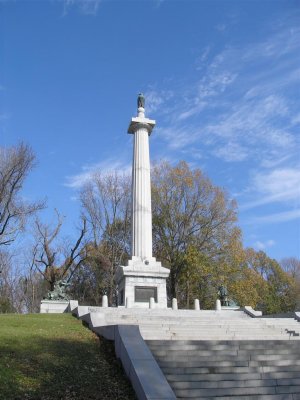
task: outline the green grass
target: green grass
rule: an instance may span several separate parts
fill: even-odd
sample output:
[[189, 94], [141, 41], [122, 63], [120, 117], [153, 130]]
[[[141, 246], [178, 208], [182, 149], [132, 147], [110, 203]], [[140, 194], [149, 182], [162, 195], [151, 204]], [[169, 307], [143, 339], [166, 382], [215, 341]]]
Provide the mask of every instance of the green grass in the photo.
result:
[[113, 344], [96, 336], [71, 315], [67, 314], [42, 314], [20, 315], [7, 314], [9, 315], [0, 315], [0, 400], [81, 400], [85, 399], [118, 400], [134, 400], [135, 396], [129, 382], [125, 376], [119, 362], [115, 357]]

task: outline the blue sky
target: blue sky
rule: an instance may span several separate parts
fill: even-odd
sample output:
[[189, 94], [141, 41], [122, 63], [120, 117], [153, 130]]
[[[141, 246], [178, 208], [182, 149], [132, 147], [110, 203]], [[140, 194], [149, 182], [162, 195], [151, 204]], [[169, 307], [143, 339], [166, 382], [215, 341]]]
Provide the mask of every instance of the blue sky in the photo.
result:
[[38, 165], [28, 179], [24, 192], [26, 199], [48, 198], [48, 210], [43, 213], [49, 219], [55, 207], [66, 217], [65, 234], [74, 235], [79, 213], [78, 190], [95, 170], [109, 171], [113, 169], [130, 170], [132, 151], [132, 136], [126, 134], [130, 118], [136, 114], [136, 94], [142, 90], [146, 96], [147, 116], [156, 120], [157, 125], [150, 139], [152, 161], [166, 159], [173, 163], [183, 159], [193, 167], [199, 167], [218, 185], [226, 189], [239, 204], [239, 219], [245, 245], [264, 250], [272, 257], [279, 259], [290, 256], [300, 257], [300, 151], [299, 140], [300, 118], [300, 1], [289, 0], [277, 1], [170, 1], [118, 1], [78, 0], [8, 1], [0, 0], [0, 145], [12, 145], [21, 140], [32, 145], [38, 159]]

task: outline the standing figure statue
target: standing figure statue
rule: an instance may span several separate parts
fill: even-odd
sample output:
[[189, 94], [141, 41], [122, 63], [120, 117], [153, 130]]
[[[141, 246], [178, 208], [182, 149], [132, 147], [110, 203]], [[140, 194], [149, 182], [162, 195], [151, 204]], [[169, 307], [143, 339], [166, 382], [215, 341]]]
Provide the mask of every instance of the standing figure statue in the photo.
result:
[[228, 292], [226, 287], [222, 285], [218, 288], [218, 292], [219, 298], [221, 302], [221, 306], [229, 306], [228, 296]]
[[138, 96], [137, 103], [138, 108], [145, 108], [145, 98], [143, 94], [141, 92]]

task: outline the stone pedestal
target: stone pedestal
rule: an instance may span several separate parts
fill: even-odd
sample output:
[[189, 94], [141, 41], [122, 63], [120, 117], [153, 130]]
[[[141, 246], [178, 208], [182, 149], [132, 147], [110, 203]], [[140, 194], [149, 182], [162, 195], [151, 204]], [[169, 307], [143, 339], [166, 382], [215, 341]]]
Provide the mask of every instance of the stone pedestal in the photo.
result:
[[160, 309], [167, 308], [167, 303], [166, 280], [169, 275], [169, 269], [162, 267], [161, 263], [152, 258], [143, 262], [137, 257], [133, 258], [128, 262], [128, 266], [118, 268], [116, 276], [116, 280], [118, 285], [118, 306], [126, 306], [126, 299], [128, 299], [128, 304], [134, 308], [149, 308], [149, 302], [151, 297], [154, 298], [154, 308], [158, 308]]
[[59, 300], [42, 300], [41, 302], [40, 309], [40, 313], [64, 313], [68, 312], [69, 301]]

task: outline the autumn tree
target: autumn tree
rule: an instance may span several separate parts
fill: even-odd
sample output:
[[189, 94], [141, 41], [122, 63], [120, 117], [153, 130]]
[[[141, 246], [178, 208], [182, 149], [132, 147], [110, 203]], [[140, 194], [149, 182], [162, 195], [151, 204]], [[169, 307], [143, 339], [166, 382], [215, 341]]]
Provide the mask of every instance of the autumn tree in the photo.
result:
[[289, 257], [281, 260], [280, 263], [281, 268], [290, 276], [295, 280], [296, 288], [296, 301], [297, 305], [296, 307], [298, 311], [300, 308], [300, 261], [298, 258], [294, 257]]
[[45, 205], [41, 202], [26, 202], [21, 195], [21, 191], [25, 180], [35, 164], [35, 157], [33, 152], [29, 146], [22, 144], [10, 148], [0, 147], [0, 245], [7, 245], [12, 243], [16, 237], [24, 228], [27, 217], [39, 210]]
[[183, 266], [180, 273], [177, 286], [177, 298], [179, 305], [185, 308], [191, 308], [194, 300], [196, 298], [200, 300], [201, 308], [209, 308], [213, 307], [217, 292], [216, 287], [217, 283], [215, 281], [215, 268], [206, 256], [201, 253], [194, 246], [189, 246], [183, 257]]
[[[221, 188], [216, 186], [198, 169], [192, 169], [184, 162], [180, 162], [174, 167], [165, 162], [156, 165], [152, 170], [152, 197], [154, 254], [165, 266], [170, 268], [170, 276], [168, 282], [169, 297], [177, 297], [180, 305], [188, 308], [192, 306], [194, 298], [199, 298], [203, 308], [213, 308], [217, 295], [219, 285], [227, 286], [231, 298], [240, 305], [250, 305], [254, 307], [260, 307], [266, 312], [292, 309], [295, 292], [294, 280], [281, 268], [276, 261], [271, 259], [263, 252], [243, 248], [240, 230], [237, 225], [237, 214], [236, 205]], [[115, 173], [106, 175], [96, 174], [89, 184], [85, 186], [81, 193], [81, 203], [92, 238], [86, 247], [87, 257], [74, 276], [74, 291], [85, 303], [99, 304], [103, 293], [108, 293], [110, 304], [114, 304], [115, 294], [115, 274], [117, 266], [125, 264], [130, 255], [130, 177]]]
[[264, 290], [261, 292], [260, 307], [265, 314], [272, 314], [291, 311], [295, 310], [297, 301], [297, 283], [294, 277], [285, 271], [275, 259], [268, 257], [266, 253], [262, 251], [256, 251], [250, 248], [245, 250], [246, 258], [246, 263], [249, 269], [253, 270], [255, 272], [264, 280], [265, 284]]
[[216, 186], [198, 169], [191, 170], [186, 162], [181, 161], [174, 168], [167, 162], [156, 165], [153, 169], [152, 178], [153, 230], [154, 250], [156, 255], [164, 264], [170, 268], [169, 288], [171, 297], [178, 297], [178, 282], [186, 264], [185, 256], [190, 246], [194, 248], [205, 259], [215, 262], [224, 255], [234, 236], [238, 241], [240, 232], [236, 225], [237, 218], [235, 202], [229, 198], [223, 190]]
[[63, 219], [58, 212], [56, 212], [57, 220], [54, 225], [42, 223], [38, 217], [35, 221], [35, 233], [34, 231], [35, 243], [32, 251], [31, 270], [37, 270], [43, 277], [48, 284], [51, 291], [53, 291], [55, 283], [59, 280], [66, 279], [70, 281], [73, 275], [83, 262], [86, 256], [85, 251], [84, 240], [86, 232], [86, 221], [84, 217], [81, 220], [81, 225], [77, 239], [74, 244], [67, 243], [65, 239], [63, 242], [60, 237], [60, 233], [63, 222]]

